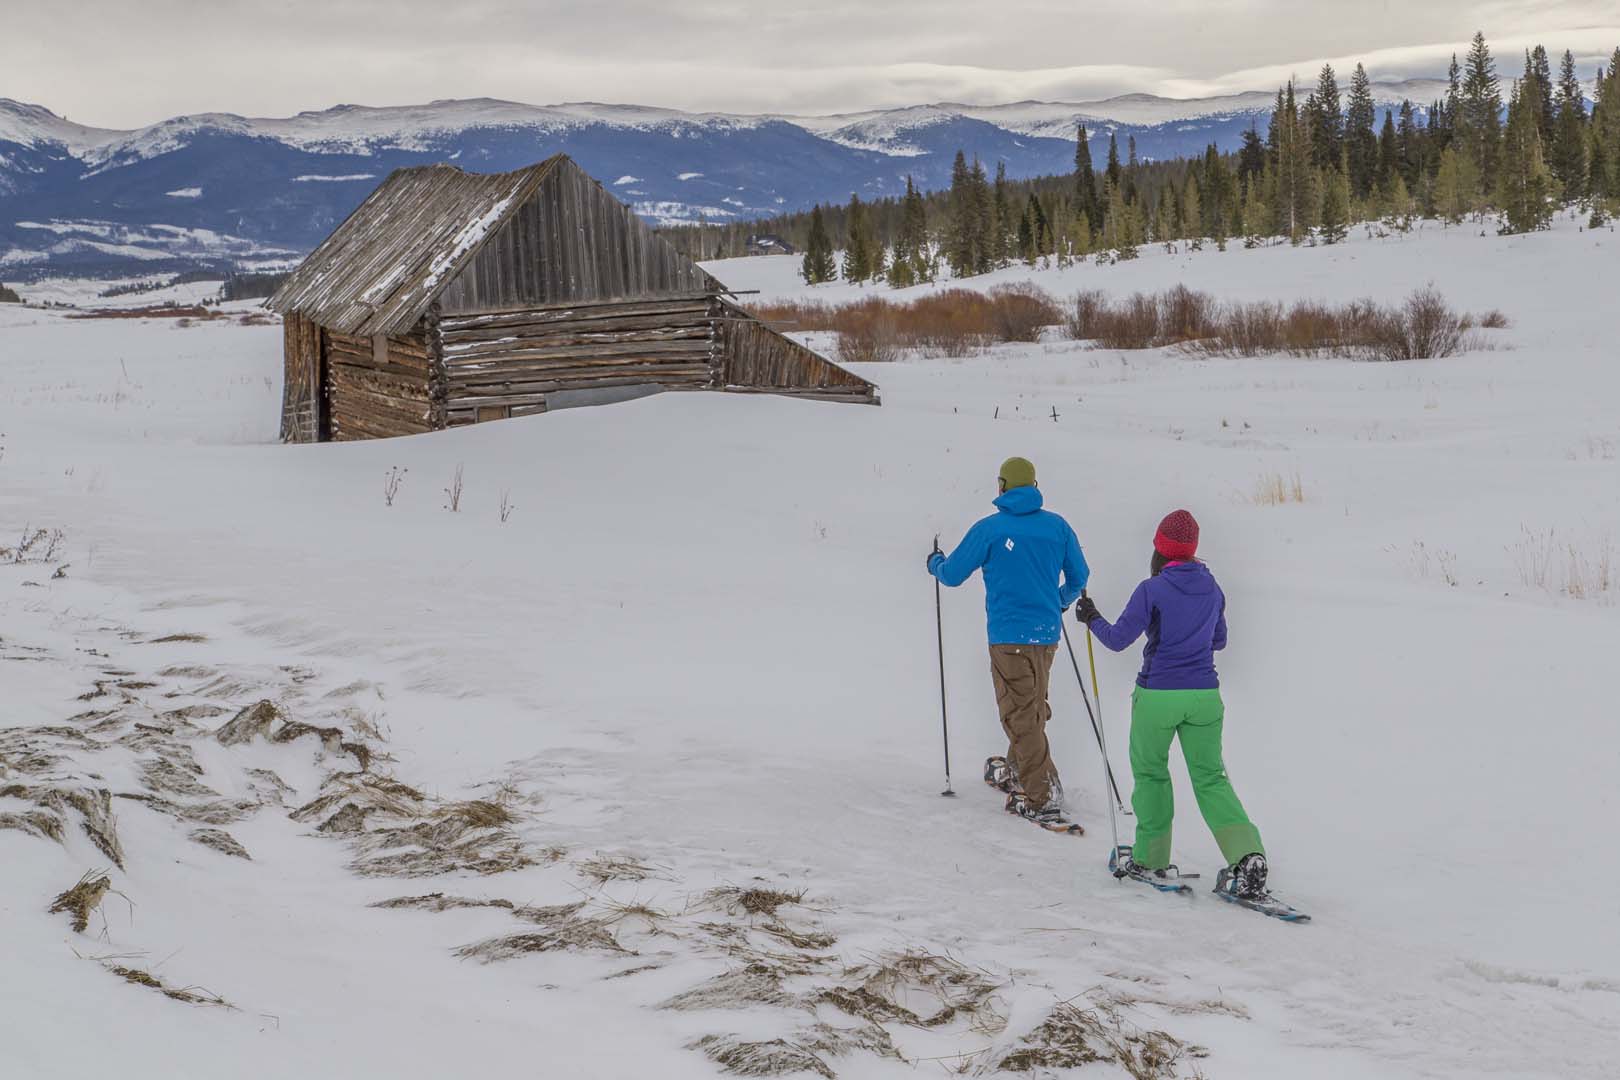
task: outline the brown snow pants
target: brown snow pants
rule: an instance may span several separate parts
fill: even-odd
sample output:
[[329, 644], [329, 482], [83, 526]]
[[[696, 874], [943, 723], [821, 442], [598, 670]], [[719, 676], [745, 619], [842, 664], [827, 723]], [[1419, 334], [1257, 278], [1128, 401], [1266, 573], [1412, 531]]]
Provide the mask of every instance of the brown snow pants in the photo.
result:
[[1038, 808], [1044, 807], [1053, 796], [1061, 792], [1056, 769], [1051, 759], [1045, 728], [1052, 713], [1048, 701], [1049, 678], [1057, 646], [1025, 645], [990, 645], [990, 654], [993, 679], [1001, 722], [1009, 741], [1007, 758], [1031, 804]]

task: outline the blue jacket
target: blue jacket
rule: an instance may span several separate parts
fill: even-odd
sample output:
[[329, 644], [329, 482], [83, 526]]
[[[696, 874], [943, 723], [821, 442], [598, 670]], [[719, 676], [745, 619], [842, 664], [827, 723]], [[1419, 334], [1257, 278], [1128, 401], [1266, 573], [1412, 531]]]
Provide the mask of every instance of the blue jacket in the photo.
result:
[[930, 571], [944, 586], [959, 586], [977, 570], [983, 569], [990, 644], [1055, 645], [1060, 638], [1062, 613], [1077, 600], [1090, 574], [1075, 533], [1062, 517], [1042, 509], [1042, 496], [1036, 487], [1019, 487], [1006, 492], [993, 501], [999, 512], [975, 523], [950, 556], [936, 555], [927, 562]]
[[1114, 652], [1123, 651], [1145, 632], [1147, 636], [1137, 686], [1148, 689], [1216, 689], [1219, 684], [1212, 653], [1226, 646], [1225, 596], [1207, 566], [1197, 561], [1170, 563], [1159, 574], [1140, 583], [1119, 618], [1112, 624], [1100, 616], [1088, 625], [1096, 639]]

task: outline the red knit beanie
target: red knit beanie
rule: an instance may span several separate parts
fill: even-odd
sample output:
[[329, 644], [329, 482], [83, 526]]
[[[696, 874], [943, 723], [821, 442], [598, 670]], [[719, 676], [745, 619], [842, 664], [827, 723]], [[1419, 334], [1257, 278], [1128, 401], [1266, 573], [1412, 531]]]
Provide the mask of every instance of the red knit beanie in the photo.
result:
[[1185, 509], [1177, 509], [1165, 517], [1161, 522], [1154, 537], [1154, 549], [1170, 561], [1183, 561], [1192, 559], [1196, 553], [1199, 537], [1199, 526], [1193, 516]]

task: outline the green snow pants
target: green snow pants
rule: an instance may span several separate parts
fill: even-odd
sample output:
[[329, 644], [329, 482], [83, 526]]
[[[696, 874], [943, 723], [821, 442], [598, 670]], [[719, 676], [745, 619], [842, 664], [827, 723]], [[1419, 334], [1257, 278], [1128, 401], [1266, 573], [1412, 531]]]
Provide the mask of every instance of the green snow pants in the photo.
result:
[[1174, 795], [1168, 766], [1171, 743], [1178, 735], [1200, 812], [1214, 836], [1229, 867], [1247, 854], [1264, 851], [1259, 833], [1249, 819], [1227, 777], [1222, 756], [1223, 704], [1219, 690], [1154, 690], [1138, 687], [1133, 694], [1129, 753], [1134, 779], [1132, 805], [1137, 821], [1132, 860], [1149, 869], [1161, 869], [1170, 864]]

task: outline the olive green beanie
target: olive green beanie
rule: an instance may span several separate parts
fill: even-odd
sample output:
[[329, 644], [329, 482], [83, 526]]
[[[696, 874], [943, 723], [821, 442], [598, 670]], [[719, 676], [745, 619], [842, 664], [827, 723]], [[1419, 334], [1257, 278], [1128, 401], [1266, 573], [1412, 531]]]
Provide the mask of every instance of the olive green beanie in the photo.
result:
[[998, 475], [1007, 490], [1036, 485], [1036, 467], [1029, 461], [1021, 457], [1010, 457], [1002, 464]]

